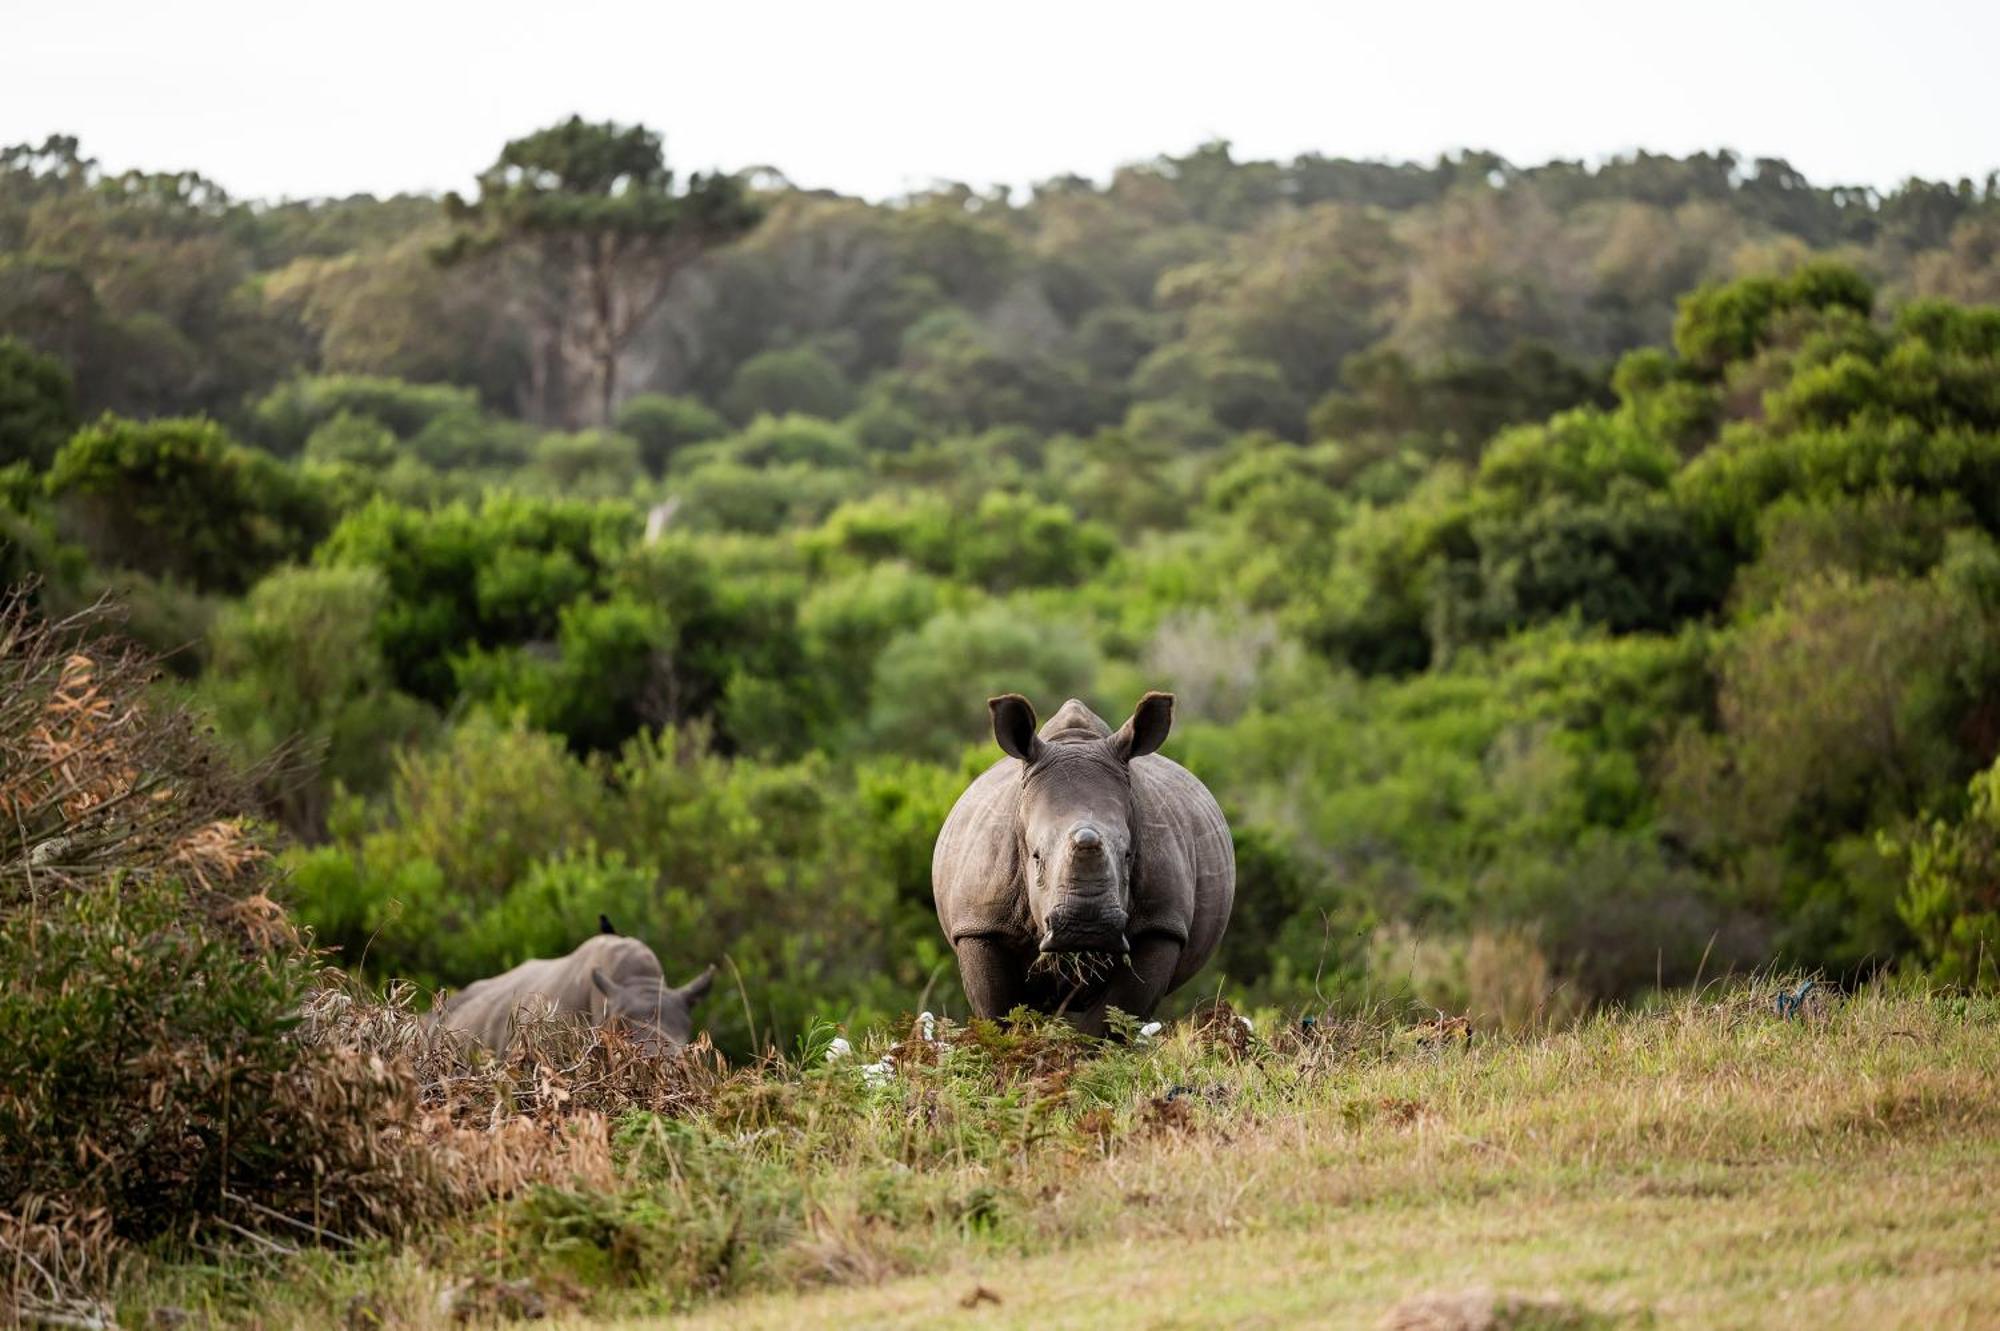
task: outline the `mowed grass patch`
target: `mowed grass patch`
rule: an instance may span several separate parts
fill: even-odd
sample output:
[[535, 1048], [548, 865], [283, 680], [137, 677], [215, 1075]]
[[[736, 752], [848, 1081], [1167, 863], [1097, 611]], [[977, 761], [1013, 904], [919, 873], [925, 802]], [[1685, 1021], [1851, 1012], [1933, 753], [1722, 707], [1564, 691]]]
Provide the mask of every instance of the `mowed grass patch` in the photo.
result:
[[[1992, 1001], [1874, 991], [1795, 1020], [1775, 1015], [1769, 985], [1592, 1018], [1565, 1032], [1467, 1039], [1449, 1026], [1330, 1020], [1251, 1039], [1227, 1016], [1185, 1023], [1152, 1047], [1100, 1047], [1054, 1032], [959, 1031], [936, 1045], [912, 1038], [829, 1065], [817, 1057], [738, 1076], [693, 1117], [630, 1116], [618, 1125], [616, 1186], [534, 1190], [394, 1257], [304, 1262], [231, 1298], [265, 1326], [315, 1325], [360, 1295], [399, 1326], [447, 1325], [466, 1305], [440, 1293], [479, 1280], [535, 1293], [561, 1318], [639, 1326], [678, 1316], [733, 1325], [926, 1323], [942, 1314], [999, 1325], [1377, 1324], [1400, 1302], [1432, 1293], [1556, 1325], [1968, 1324], [2000, 1277], [1991, 1194], [2000, 1177], [2000, 1010]], [[864, 1070], [885, 1051], [898, 1056], [893, 1077]], [[1448, 1315], [1413, 1303], [1412, 1318]]]

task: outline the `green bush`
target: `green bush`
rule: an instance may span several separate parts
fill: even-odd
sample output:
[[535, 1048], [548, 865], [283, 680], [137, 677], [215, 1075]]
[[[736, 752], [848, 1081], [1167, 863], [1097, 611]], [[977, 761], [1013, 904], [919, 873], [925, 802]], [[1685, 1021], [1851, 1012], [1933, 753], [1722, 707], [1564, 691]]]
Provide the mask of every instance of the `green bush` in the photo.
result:
[[1907, 879], [1896, 907], [1915, 939], [1920, 956], [1934, 977], [1945, 983], [1989, 987], [2000, 986], [2000, 762], [1973, 777], [1967, 791], [1968, 807], [1960, 820], [1933, 819], [1916, 826], [1906, 838], [1885, 837], [1882, 849], [1907, 864]]
[[372, 417], [359, 415], [343, 410], [315, 428], [303, 445], [301, 456], [307, 462], [327, 464], [347, 464], [362, 468], [378, 470], [388, 467], [397, 460], [399, 454], [398, 441], [393, 431]]
[[[10, 812], [0, 832], [0, 1191], [11, 1214], [39, 1210], [60, 1220], [100, 1218], [112, 1241], [213, 1242], [221, 1233], [307, 1226], [335, 1235], [396, 1232], [420, 1218], [429, 1180], [409, 1157], [390, 1161], [383, 1131], [415, 1105], [404, 1084], [379, 1063], [343, 1062], [299, 1038], [300, 1008], [320, 971], [267, 891], [277, 885], [267, 853], [250, 830], [244, 790], [193, 718], [149, 691], [155, 663], [105, 640], [100, 616], [88, 613], [50, 625], [16, 597], [0, 607], [0, 805]], [[0, 1277], [0, 1301], [32, 1283], [101, 1280], [113, 1256], [86, 1224], [53, 1275]]]
[[13, 337], [0, 337], [0, 469], [22, 461], [37, 469], [46, 467], [80, 423], [71, 376], [58, 360], [40, 354]]
[[777, 416], [796, 413], [832, 421], [848, 414], [855, 405], [855, 390], [837, 365], [815, 349], [799, 348], [762, 352], [739, 366], [722, 398], [723, 407], [732, 418], [746, 423], [762, 413]]
[[891, 639], [876, 661], [867, 729], [874, 748], [946, 761], [991, 732], [985, 700], [1000, 693], [1021, 692], [1048, 714], [1067, 698], [1088, 693], [1099, 663], [1088, 637], [1073, 626], [1047, 620], [1025, 605], [995, 602], [964, 611], [947, 610]]
[[387, 590], [376, 620], [377, 637], [397, 688], [442, 706], [456, 694], [452, 658], [476, 648], [496, 648], [554, 637], [563, 607], [598, 584], [638, 530], [638, 515], [628, 507], [495, 495], [474, 506], [461, 503], [426, 512], [378, 501], [344, 518], [316, 554], [320, 564], [375, 569]]
[[657, 477], [667, 470], [677, 452], [686, 446], [719, 439], [730, 433], [729, 421], [694, 398], [651, 393], [634, 396], [620, 410], [616, 424], [618, 432], [637, 441], [642, 462], [648, 472]]
[[107, 415], [72, 438], [58, 454], [45, 479], [65, 522], [100, 563], [186, 579], [205, 590], [241, 591], [270, 566], [304, 556], [327, 531], [332, 516], [325, 495], [308, 478], [258, 451], [236, 444], [218, 425], [200, 418], [135, 422]]
[[289, 746], [292, 751], [266, 779], [265, 798], [291, 830], [311, 837], [322, 831], [336, 785], [366, 793], [382, 788], [398, 749], [424, 739], [435, 720], [428, 708], [394, 689], [376, 637], [376, 622], [386, 597], [385, 580], [373, 568], [283, 568], [260, 581], [243, 600], [224, 609], [210, 632], [211, 661], [197, 695], [213, 712], [223, 737], [246, 761], [257, 762]]
[[479, 409], [475, 391], [444, 384], [410, 384], [398, 379], [360, 375], [301, 375], [269, 391], [250, 407], [251, 434], [260, 444], [283, 457], [297, 455], [316, 431], [343, 414], [372, 420], [401, 440], [409, 440], [445, 417], [477, 417]]
[[638, 442], [623, 434], [602, 429], [569, 433], [545, 434], [535, 446], [532, 464], [534, 481], [551, 492], [565, 496], [587, 498], [618, 498], [631, 496], [643, 476]]
[[239, 943], [187, 913], [184, 889], [170, 881], [148, 881], [130, 888], [101, 885], [68, 897], [59, 909], [11, 914], [0, 926], [0, 1075], [9, 1092], [0, 1098], [0, 1195], [76, 1198], [111, 1208], [120, 1234], [141, 1239], [184, 1231], [190, 1218], [226, 1209], [225, 1189], [262, 1192], [276, 1175], [311, 1173], [309, 1162], [281, 1158], [298, 1134], [285, 1126], [289, 1079], [302, 1060], [289, 1032], [312, 971], [303, 959], [245, 955]]
[[[913, 890], [911, 865], [926, 857], [942, 787], [917, 770], [879, 772], [861, 793], [822, 757], [787, 765], [732, 761], [703, 751], [693, 735], [635, 739], [615, 758], [580, 762], [545, 735], [476, 718], [458, 726], [434, 752], [405, 760], [385, 801], [371, 811], [355, 806], [336, 819], [332, 844], [292, 855], [293, 906], [322, 942], [373, 973], [461, 985], [534, 956], [568, 951], [594, 930], [598, 910], [655, 949], [673, 975], [728, 957], [743, 978], [752, 1013], [735, 1001], [716, 1001], [700, 1015], [725, 1048], [744, 1054], [769, 1037], [784, 1043], [818, 1019], [874, 1021], [908, 1004], [946, 955], [927, 904]], [[921, 789], [921, 818], [900, 818], [905, 788]]]

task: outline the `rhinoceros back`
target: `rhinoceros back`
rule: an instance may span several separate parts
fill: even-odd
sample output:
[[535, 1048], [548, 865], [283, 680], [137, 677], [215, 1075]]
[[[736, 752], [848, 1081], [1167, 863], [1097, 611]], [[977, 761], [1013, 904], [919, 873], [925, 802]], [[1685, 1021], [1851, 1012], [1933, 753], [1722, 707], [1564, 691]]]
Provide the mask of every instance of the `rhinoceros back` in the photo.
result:
[[526, 1004], [547, 1004], [557, 1012], [590, 1018], [595, 1015], [591, 970], [600, 968], [613, 982], [624, 983], [644, 977], [662, 977], [661, 965], [654, 953], [639, 940], [623, 936], [595, 935], [565, 956], [527, 961], [501, 974], [469, 984], [446, 1003], [440, 1018], [442, 1026], [468, 1034], [494, 1050], [503, 1050], [512, 1038], [515, 1014]]

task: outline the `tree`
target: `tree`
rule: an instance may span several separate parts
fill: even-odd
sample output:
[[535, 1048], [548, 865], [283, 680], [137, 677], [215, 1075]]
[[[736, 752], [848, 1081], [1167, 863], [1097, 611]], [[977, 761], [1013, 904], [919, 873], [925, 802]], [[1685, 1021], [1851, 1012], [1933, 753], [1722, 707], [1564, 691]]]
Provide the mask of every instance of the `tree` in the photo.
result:
[[22, 461], [45, 467], [78, 424], [74, 392], [69, 374], [55, 358], [41, 355], [13, 338], [0, 337], [0, 466]]
[[447, 195], [446, 210], [459, 229], [439, 257], [448, 262], [505, 254], [525, 265], [525, 300], [535, 329], [529, 374], [539, 415], [574, 426], [612, 423], [618, 401], [619, 358], [662, 304], [675, 277], [706, 250], [751, 230], [762, 213], [736, 176], [692, 174], [681, 189], [664, 160], [661, 136], [641, 125], [592, 124], [576, 118], [506, 144], [496, 163], [481, 175], [476, 200]]
[[187, 580], [202, 590], [242, 591], [273, 565], [305, 555], [327, 531], [331, 517], [325, 497], [315, 483], [261, 451], [241, 446], [212, 421], [190, 418], [135, 422], [107, 415], [72, 438], [57, 455], [45, 479], [65, 526], [77, 535], [99, 563]]
[[855, 407], [854, 389], [838, 366], [815, 348], [802, 347], [762, 352], [739, 367], [722, 402], [735, 419], [746, 422], [761, 414], [803, 414], [831, 420], [845, 416]]
[[685, 446], [720, 438], [729, 433], [728, 421], [696, 399], [653, 393], [637, 395], [624, 404], [617, 421], [618, 431], [638, 442], [642, 462], [653, 475], [663, 474], [675, 452]]
[[386, 783], [399, 745], [422, 738], [435, 721], [428, 708], [392, 688], [374, 628], [388, 591], [380, 573], [365, 567], [284, 567], [272, 573], [220, 613], [211, 631], [212, 666], [202, 679], [198, 697], [213, 714], [228, 745], [253, 762], [291, 746], [286, 761], [260, 771], [261, 795], [290, 831], [307, 838], [323, 835], [336, 781], [350, 790], [371, 791]]

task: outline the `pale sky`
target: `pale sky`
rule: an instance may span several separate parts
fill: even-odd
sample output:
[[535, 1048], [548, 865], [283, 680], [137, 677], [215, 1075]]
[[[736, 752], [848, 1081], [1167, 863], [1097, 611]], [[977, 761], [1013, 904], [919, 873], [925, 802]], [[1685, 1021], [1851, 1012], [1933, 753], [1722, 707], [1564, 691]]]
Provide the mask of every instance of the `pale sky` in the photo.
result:
[[886, 198], [945, 179], [1021, 185], [1067, 171], [1103, 178], [1113, 167], [1223, 136], [1245, 157], [1340, 156], [1426, 159], [1463, 146], [1489, 147], [1518, 162], [1729, 146], [1749, 156], [1783, 156], [1818, 182], [1892, 186], [1911, 174], [1952, 179], [2000, 168], [2000, 5], [1924, 0], [1875, 5], [1838, 0], [1687, 0], [1639, 5], [1492, 0], [1477, 3], [1069, 0], [648, 3], [216, 0], [0, 0], [0, 144], [71, 132], [109, 168], [198, 169], [245, 198], [464, 188], [506, 140], [570, 115], [643, 122], [666, 133], [669, 158], [680, 169], [775, 165], [800, 184]]

